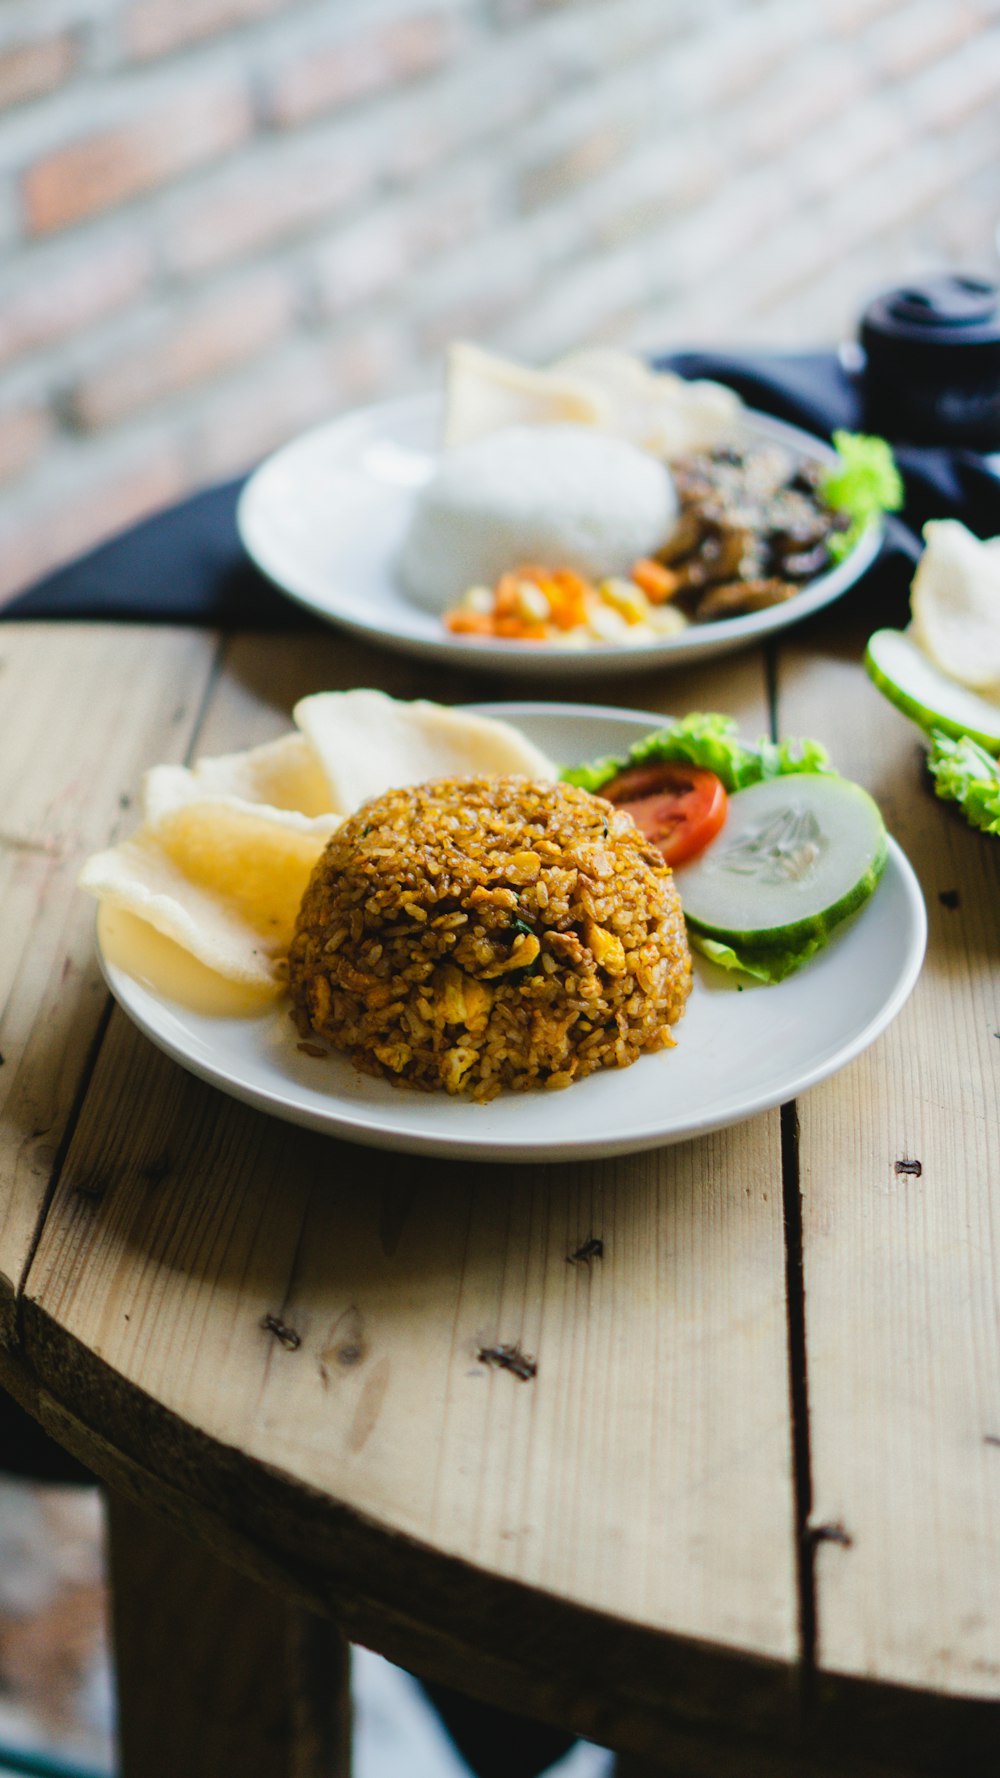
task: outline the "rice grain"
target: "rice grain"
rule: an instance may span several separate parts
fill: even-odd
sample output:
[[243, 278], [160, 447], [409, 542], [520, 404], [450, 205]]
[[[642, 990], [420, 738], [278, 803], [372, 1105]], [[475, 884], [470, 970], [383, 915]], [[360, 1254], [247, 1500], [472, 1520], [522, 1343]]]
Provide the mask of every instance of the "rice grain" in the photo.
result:
[[367, 1072], [422, 1088], [491, 1099], [500, 1089], [561, 1088], [600, 1068], [628, 1066], [643, 1053], [670, 1046], [691, 986], [691, 963], [680, 905], [670, 869], [627, 814], [578, 787], [516, 777], [449, 779], [386, 793], [366, 803], [335, 832], [316, 866], [302, 903], [289, 956], [289, 983], [299, 1035], [321, 1037]]

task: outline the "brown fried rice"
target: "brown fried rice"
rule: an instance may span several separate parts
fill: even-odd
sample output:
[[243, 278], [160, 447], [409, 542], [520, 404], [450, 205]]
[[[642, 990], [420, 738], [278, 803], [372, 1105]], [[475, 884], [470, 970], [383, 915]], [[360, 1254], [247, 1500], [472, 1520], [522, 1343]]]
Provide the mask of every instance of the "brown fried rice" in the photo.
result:
[[351, 1054], [359, 1069], [394, 1080], [488, 1100], [502, 1088], [563, 1087], [599, 1068], [628, 1065], [643, 1053], [673, 1044], [671, 1025], [681, 1016], [691, 985], [691, 964], [679, 900], [669, 868], [626, 813], [579, 788], [516, 777], [448, 779], [386, 793], [367, 802], [334, 833], [314, 871], [301, 906], [289, 957], [289, 983], [298, 1031]]

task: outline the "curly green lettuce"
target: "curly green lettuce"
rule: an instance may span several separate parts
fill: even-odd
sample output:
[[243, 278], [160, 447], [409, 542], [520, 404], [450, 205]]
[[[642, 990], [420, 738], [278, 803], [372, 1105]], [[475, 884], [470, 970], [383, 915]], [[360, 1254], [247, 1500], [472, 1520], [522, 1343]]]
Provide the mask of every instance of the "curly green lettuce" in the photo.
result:
[[820, 481], [819, 492], [831, 509], [848, 516], [851, 522], [845, 530], [832, 533], [826, 542], [832, 561], [840, 562], [852, 551], [867, 528], [885, 512], [899, 510], [904, 502], [904, 487], [889, 444], [881, 437], [838, 430], [832, 436], [839, 461], [829, 469]]
[[937, 796], [958, 802], [971, 826], [992, 834], [1000, 834], [1000, 763], [981, 745], [967, 736], [955, 741], [938, 729], [931, 730], [932, 745], [928, 757], [928, 767], [935, 781]]
[[596, 793], [621, 770], [640, 764], [677, 761], [714, 771], [730, 794], [760, 781], [794, 773], [833, 772], [826, 750], [818, 741], [807, 739], [787, 739], [777, 743], [763, 736], [753, 745], [740, 740], [734, 719], [721, 713], [694, 712], [646, 735], [626, 753], [563, 769], [560, 775], [564, 781]]
[[[729, 793], [735, 792], [766, 779], [800, 773], [835, 773], [825, 748], [817, 740], [787, 739], [777, 742], [764, 737], [752, 745], [740, 740], [734, 719], [722, 713], [694, 712], [644, 736], [623, 756], [609, 756], [583, 765], [566, 768], [560, 774], [563, 780], [597, 794], [621, 769], [656, 762], [680, 761], [715, 772]], [[704, 936], [689, 925], [690, 945], [721, 967], [767, 984], [777, 983], [807, 962], [826, 940], [812, 936], [796, 950], [778, 951], [747, 947], [739, 949]]]

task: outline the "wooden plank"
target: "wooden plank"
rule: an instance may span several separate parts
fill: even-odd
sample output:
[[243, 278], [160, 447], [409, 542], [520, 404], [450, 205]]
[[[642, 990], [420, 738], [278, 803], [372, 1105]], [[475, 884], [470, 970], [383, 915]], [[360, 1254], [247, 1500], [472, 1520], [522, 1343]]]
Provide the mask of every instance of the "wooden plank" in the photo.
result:
[[458, 671], [400, 654], [379, 651], [331, 629], [313, 633], [282, 636], [235, 635], [225, 640], [224, 669], [198, 738], [198, 753], [209, 754], [250, 745], [286, 731], [292, 725], [291, 710], [299, 698], [312, 693], [370, 685], [399, 698], [426, 697], [449, 703], [524, 696], [523, 680], [519, 690], [507, 688], [496, 677]]
[[372, 686], [400, 698], [429, 698], [448, 703], [551, 701], [584, 705], [607, 705], [675, 715], [691, 710], [724, 708], [742, 722], [746, 733], [754, 737], [769, 726], [761, 657], [756, 653], [741, 654], [719, 666], [694, 666], [669, 675], [642, 673], [610, 678], [606, 675], [541, 678], [478, 672], [376, 650], [334, 630], [277, 637], [238, 635], [225, 640], [224, 670], [198, 735], [198, 753], [213, 753], [256, 743], [288, 729], [294, 702], [311, 692]]
[[[779, 707], [783, 729], [826, 737], [839, 767], [871, 789], [921, 879], [931, 923], [927, 962], [911, 1002], [889, 1032], [840, 1076], [806, 1096], [799, 1107], [807, 1349], [816, 1569], [819, 1666], [825, 1671], [866, 1676], [955, 1695], [1000, 1700], [1000, 1395], [1000, 1236], [995, 1207], [1000, 1164], [1000, 844], [971, 830], [931, 793], [918, 732], [880, 698], [858, 669], [862, 636], [838, 640], [831, 627], [823, 660], [800, 649], [782, 652]], [[973, 1770], [953, 1751], [954, 1769]]]
[[4, 911], [0, 943], [0, 1341], [12, 1338], [13, 1298], [32, 1248], [57, 1156], [107, 1001], [93, 946], [94, 903], [74, 888], [83, 857], [106, 844], [135, 819], [128, 809], [143, 768], [154, 760], [183, 757], [211, 669], [215, 643], [207, 633], [76, 624], [10, 624], [0, 629], [0, 695], [3, 705], [3, 743], [0, 753], [0, 894]]
[[[480, 1584], [484, 1571], [674, 1635], [791, 1657], [795, 1622], [778, 1194], [773, 1189], [775, 1121], [655, 1155], [586, 1167], [483, 1170], [364, 1154], [256, 1116], [182, 1075], [114, 1019], [29, 1284], [25, 1315], [28, 1360], [57, 1396], [83, 1402], [136, 1455], [151, 1441], [129, 1386], [168, 1411], [173, 1424], [152, 1465], [239, 1519], [246, 1482], [231, 1491], [218, 1446], [285, 1474], [289, 1513], [303, 1488], [377, 1524], [386, 1540], [415, 1541], [470, 1569], [439, 1601], [398, 1595], [384, 1547], [360, 1569], [336, 1549], [352, 1583], [384, 1606], [417, 1614], [447, 1604], [473, 1653], [492, 1604]], [[530, 1384], [476, 1363], [480, 1344], [516, 1340], [539, 1361]], [[599, 1269], [567, 1265], [567, 1257], [593, 1231], [607, 1244]], [[532, 1650], [530, 1592], [510, 1627], [515, 1652]], [[281, 1545], [287, 1528], [273, 1515], [253, 1531]], [[314, 1530], [310, 1542], [321, 1585], [327, 1556]], [[128, 1141], [103, 1136], [132, 1110]], [[283, 1339], [262, 1325], [270, 1316], [286, 1331]]]
[[225, 1771], [244, 1778], [351, 1778], [351, 1721], [349, 1649], [331, 1623], [271, 1593], [120, 1496], [108, 1496], [108, 1536], [121, 1778], [216, 1778]]
[[[100, 1058], [25, 1293], [27, 1350], [42, 1382], [137, 1456], [153, 1448], [165, 1476], [287, 1551], [308, 1523], [310, 1560], [368, 1599], [367, 1633], [387, 1647], [400, 1611], [464, 1642], [470, 1667], [480, 1646], [502, 1651], [533, 1692], [563, 1688], [590, 1723], [611, 1700], [581, 1697], [579, 1672], [538, 1658], [539, 1597], [646, 1629], [656, 1652], [658, 1706], [696, 1713], [708, 1707], [679, 1676], [678, 1640], [696, 1665], [721, 1649], [791, 1660], [797, 1647], [778, 1116], [693, 1144], [598, 1165], [479, 1169], [365, 1153], [257, 1116], [189, 1078], [154, 1052], [116, 1015]], [[330, 682], [336, 666], [314, 638], [237, 644], [199, 736], [199, 751], [250, 743], [273, 729], [299, 688]], [[640, 685], [642, 703], [678, 708], [724, 702], [756, 733], [766, 724], [760, 659], [745, 657], [720, 670]], [[712, 1706], [745, 1718], [774, 1705], [776, 1687], [755, 1669], [753, 1682], [717, 1687]], [[540, 1367], [528, 1383], [477, 1362], [480, 1346], [518, 1341]], [[438, 1582], [415, 1594], [398, 1579], [418, 1561], [437, 1562]], [[601, 1261], [566, 1263], [589, 1234], [605, 1242]], [[259, 1517], [253, 1491], [268, 1488], [270, 1522]], [[297, 1344], [262, 1325], [269, 1315], [297, 1336]], [[635, 1679], [625, 1670], [605, 1688], [624, 1693]]]
[[[221, 646], [213, 632], [130, 625], [24, 623], [0, 628], [0, 690], [3, 698], [4, 744], [0, 754], [0, 889], [5, 913], [0, 938], [0, 1341], [14, 1340], [15, 1298], [38, 1228], [60, 1146], [108, 1004], [93, 945], [94, 903], [74, 888], [82, 859], [135, 826], [133, 802], [142, 772], [152, 764], [184, 758], [193, 743], [208, 683]], [[232, 664], [199, 752], [225, 751], [285, 731], [294, 699], [316, 689], [372, 682], [380, 672], [387, 688], [405, 696], [426, 695], [415, 664], [404, 657], [384, 659], [329, 632], [264, 643], [259, 638], [225, 645]], [[431, 695], [483, 696], [480, 683], [442, 674]]]

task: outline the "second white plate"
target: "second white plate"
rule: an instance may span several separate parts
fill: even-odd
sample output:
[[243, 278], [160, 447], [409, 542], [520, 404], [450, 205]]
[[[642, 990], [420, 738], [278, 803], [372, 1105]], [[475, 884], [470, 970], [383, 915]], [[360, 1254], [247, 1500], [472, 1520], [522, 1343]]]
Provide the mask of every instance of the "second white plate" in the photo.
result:
[[[840, 597], [870, 566], [881, 546], [881, 526], [872, 527], [842, 564], [812, 580], [785, 603], [751, 615], [696, 626], [658, 641], [574, 650], [517, 641], [495, 641], [451, 635], [437, 617], [410, 601], [398, 579], [396, 561], [418, 488], [433, 470], [443, 418], [440, 397], [417, 396], [360, 410], [307, 432], [275, 453], [247, 480], [238, 504], [237, 521], [242, 541], [259, 568], [292, 599], [323, 618], [381, 646], [459, 665], [509, 673], [557, 676], [622, 673], [691, 662], [742, 647], [801, 620]], [[745, 410], [746, 428], [752, 441], [780, 443], [797, 459], [835, 460], [832, 448], [805, 432], [753, 410]]]

